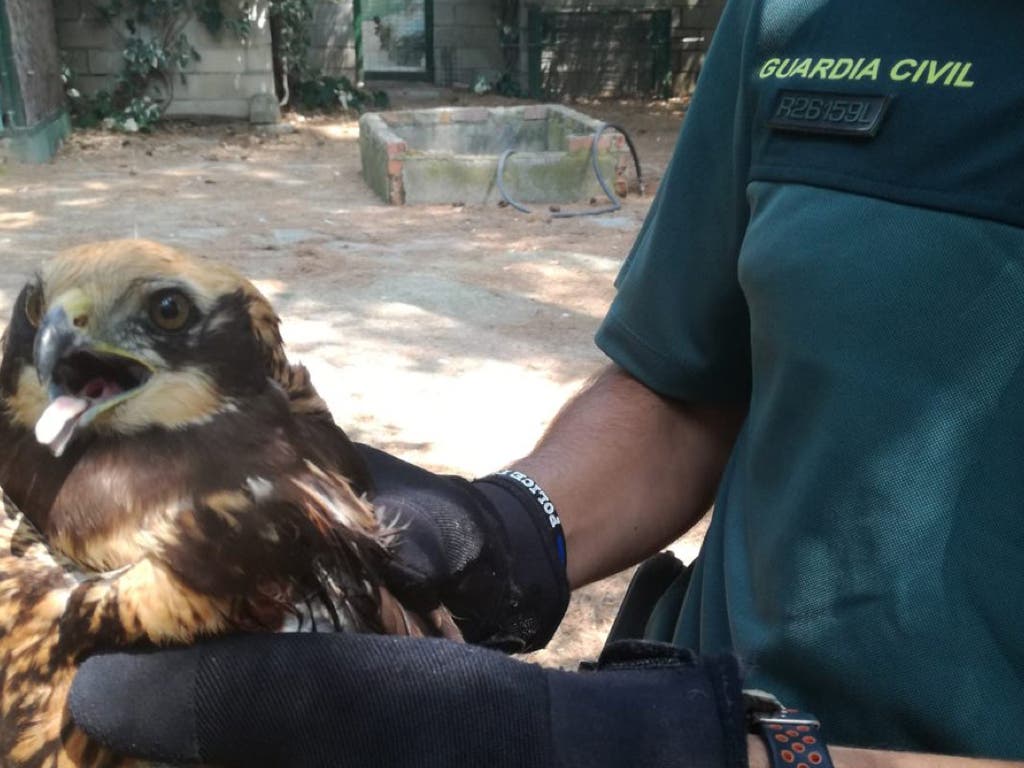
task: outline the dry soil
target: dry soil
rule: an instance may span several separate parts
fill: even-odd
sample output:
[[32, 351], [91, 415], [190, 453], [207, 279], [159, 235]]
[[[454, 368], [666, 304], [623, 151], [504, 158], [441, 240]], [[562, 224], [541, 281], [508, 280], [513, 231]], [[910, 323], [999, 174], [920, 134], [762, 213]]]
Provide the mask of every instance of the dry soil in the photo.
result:
[[[78, 131], [49, 165], [0, 168], [0, 241], [4, 267], [0, 276], [0, 317], [6, 318], [19, 287], [40, 261], [61, 248], [93, 240], [126, 237], [152, 238], [234, 264], [266, 291], [278, 309], [291, 355], [307, 364], [339, 423], [354, 436], [430, 468], [474, 476], [492, 471], [528, 451], [562, 403], [605, 361], [591, 338], [613, 294], [612, 281], [641, 224], [652, 197], [629, 194], [620, 211], [602, 216], [555, 219], [544, 206], [528, 216], [506, 206], [456, 206], [391, 207], [377, 199], [361, 179], [356, 116], [288, 116], [278, 131], [258, 130], [242, 123], [176, 122], [145, 136]], [[580, 110], [624, 127], [636, 141], [650, 193], [665, 169], [685, 109], [681, 102], [631, 102], [576, 103]], [[566, 620], [550, 647], [536, 656], [541, 663], [570, 667], [598, 652], [626, 583], [626, 573], [578, 591]], [[389, 88], [393, 107], [492, 104], [504, 101], [439, 89]], [[690, 557], [699, 534], [677, 544]]]

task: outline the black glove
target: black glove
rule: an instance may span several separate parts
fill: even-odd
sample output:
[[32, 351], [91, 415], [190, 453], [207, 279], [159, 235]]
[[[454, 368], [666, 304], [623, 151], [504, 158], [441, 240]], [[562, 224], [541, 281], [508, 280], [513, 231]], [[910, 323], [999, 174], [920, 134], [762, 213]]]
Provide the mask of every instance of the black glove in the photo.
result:
[[560, 523], [547, 497], [516, 475], [496, 474], [471, 482], [455, 476], [437, 475], [368, 446], [356, 445], [366, 461], [376, 489], [373, 501], [383, 520], [402, 529], [398, 541], [398, 557], [386, 579], [388, 586], [413, 608], [429, 609], [441, 602], [453, 613], [467, 641], [512, 652], [538, 649], [548, 642], [562, 618], [569, 602], [569, 589], [565, 569], [565, 552]]
[[744, 714], [737, 665], [733, 657], [701, 658], [668, 646], [633, 643], [606, 651], [596, 672], [569, 673], [528, 664], [487, 649], [444, 641], [381, 636], [312, 634], [236, 636], [182, 649], [92, 657], [84, 663], [70, 690], [70, 715], [85, 731], [114, 750], [161, 762], [250, 766], [467, 767], [601, 768], [608, 766], [743, 768], [747, 765]]

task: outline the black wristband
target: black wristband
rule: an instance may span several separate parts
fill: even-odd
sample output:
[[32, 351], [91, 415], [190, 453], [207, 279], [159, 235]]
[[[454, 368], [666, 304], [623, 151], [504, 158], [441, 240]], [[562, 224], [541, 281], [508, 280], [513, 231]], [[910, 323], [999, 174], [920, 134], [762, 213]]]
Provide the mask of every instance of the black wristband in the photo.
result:
[[567, 557], [564, 533], [557, 511], [553, 502], [536, 481], [521, 471], [512, 469], [506, 469], [484, 478], [493, 482], [502, 482], [505, 478], [512, 481], [518, 485], [505, 484], [517, 494], [520, 487], [526, 490], [539, 507], [542, 515], [538, 520], [544, 520], [547, 524], [547, 529], [542, 525], [542, 530], [549, 530], [552, 535], [557, 556], [563, 568], [567, 566]]
[[533, 480], [519, 471], [507, 470], [473, 481], [473, 486], [489, 500], [508, 541], [512, 593], [508, 595], [508, 604], [499, 611], [503, 618], [497, 622], [500, 627], [494, 636], [476, 641], [510, 652], [520, 652], [540, 649], [551, 639], [568, 606], [570, 593], [565, 565], [565, 544], [560, 522], [552, 502]]

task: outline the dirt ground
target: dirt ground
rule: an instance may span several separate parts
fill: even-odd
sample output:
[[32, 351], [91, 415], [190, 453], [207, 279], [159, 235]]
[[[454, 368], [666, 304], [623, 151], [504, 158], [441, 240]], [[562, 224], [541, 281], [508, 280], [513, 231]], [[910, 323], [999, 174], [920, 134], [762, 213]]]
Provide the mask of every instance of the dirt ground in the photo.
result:
[[[496, 470], [529, 450], [562, 402], [604, 361], [591, 338], [613, 294], [612, 282], [652, 200], [630, 194], [620, 211], [602, 216], [554, 219], [544, 207], [529, 215], [501, 206], [387, 207], [361, 180], [356, 116], [289, 116], [282, 130], [262, 132], [242, 123], [176, 123], [146, 136], [79, 131], [49, 165], [0, 167], [0, 317], [6, 318], [19, 288], [41, 260], [63, 247], [94, 240], [125, 237], [152, 238], [234, 264], [257, 283], [277, 306], [292, 357], [306, 362], [339, 423], [353, 436], [431, 468], [473, 476]], [[644, 172], [652, 190], [666, 166], [684, 110], [679, 102], [594, 102], [574, 105], [593, 116], [625, 127], [637, 145]], [[570, 667], [598, 652], [628, 578], [622, 574], [579, 591], [554, 643], [535, 657], [542, 663]], [[393, 108], [501, 103], [499, 98], [405, 86], [388, 89]], [[692, 556], [698, 538], [692, 536], [676, 545], [682, 555]]]

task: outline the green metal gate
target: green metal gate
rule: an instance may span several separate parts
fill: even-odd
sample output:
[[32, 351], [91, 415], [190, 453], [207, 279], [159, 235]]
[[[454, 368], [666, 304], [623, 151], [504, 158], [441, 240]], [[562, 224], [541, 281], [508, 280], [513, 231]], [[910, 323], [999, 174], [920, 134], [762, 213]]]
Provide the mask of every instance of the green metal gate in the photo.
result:
[[604, 9], [586, 10], [567, 9], [551, 10], [531, 5], [528, 10], [528, 91], [532, 98], [549, 98], [591, 96], [667, 96], [671, 85], [671, 10]]
[[433, 31], [433, 0], [355, 0], [357, 67], [364, 78], [404, 79], [434, 81]]

